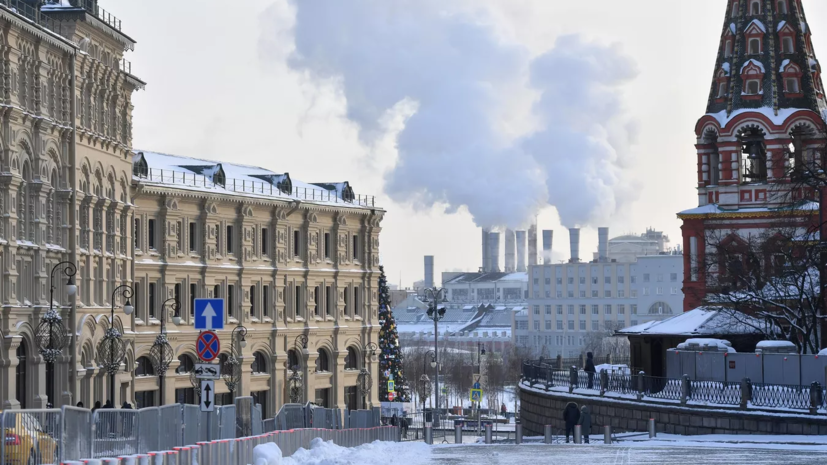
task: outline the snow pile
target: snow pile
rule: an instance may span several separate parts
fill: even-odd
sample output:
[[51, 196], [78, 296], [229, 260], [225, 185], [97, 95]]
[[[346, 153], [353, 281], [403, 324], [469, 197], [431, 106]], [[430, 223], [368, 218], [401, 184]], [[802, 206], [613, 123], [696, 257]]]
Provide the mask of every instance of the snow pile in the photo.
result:
[[631, 372], [628, 366], [624, 364], [600, 364], [595, 367], [597, 374], [605, 370], [610, 374], [614, 373], [617, 374], [630, 374]]
[[311, 442], [309, 449], [300, 448], [296, 453], [289, 457], [282, 457], [281, 451], [276, 444], [270, 443], [256, 446], [254, 450], [254, 465], [343, 465], [385, 463], [391, 462], [409, 465], [429, 464], [431, 451], [429, 446], [421, 442], [414, 442], [398, 443], [377, 441], [354, 448], [347, 448], [339, 446], [330, 441], [325, 442], [322, 438], [314, 438]]
[[678, 344], [677, 349], [682, 350], [708, 350], [717, 349], [718, 351], [737, 352], [731, 346], [730, 342], [726, 340], [710, 338], [689, 338], [685, 342]]
[[266, 443], [265, 444], [261, 444], [255, 447], [253, 451], [253, 459], [254, 465], [278, 465], [282, 464], [282, 452], [276, 443]]

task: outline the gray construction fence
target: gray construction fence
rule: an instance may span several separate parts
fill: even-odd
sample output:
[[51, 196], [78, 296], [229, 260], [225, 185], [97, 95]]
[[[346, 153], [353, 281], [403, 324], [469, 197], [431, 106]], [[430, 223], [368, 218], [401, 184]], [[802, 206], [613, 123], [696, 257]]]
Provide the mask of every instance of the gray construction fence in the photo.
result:
[[350, 428], [370, 428], [379, 426], [378, 409], [361, 411], [345, 411], [343, 416], [339, 409], [326, 409], [310, 404], [286, 404], [275, 418], [263, 420], [260, 406], [253, 404], [251, 397], [238, 397], [235, 405], [217, 406], [213, 412], [202, 412], [197, 405], [174, 404], [140, 409], [99, 409], [95, 411], [67, 406], [60, 409], [18, 410], [4, 410], [0, 416], [6, 439], [0, 443], [0, 457], [11, 463], [53, 464], [76, 460], [126, 456], [157, 451], [168, 451], [202, 442], [217, 441], [256, 436], [271, 432], [306, 428], [338, 430]]
[[747, 353], [669, 349], [666, 357], [667, 377], [676, 379], [686, 375], [693, 380], [705, 380], [723, 382], [738, 382], [746, 377], [754, 383], [776, 385], [792, 385], [809, 386], [813, 381], [826, 385], [827, 356], [807, 354]]

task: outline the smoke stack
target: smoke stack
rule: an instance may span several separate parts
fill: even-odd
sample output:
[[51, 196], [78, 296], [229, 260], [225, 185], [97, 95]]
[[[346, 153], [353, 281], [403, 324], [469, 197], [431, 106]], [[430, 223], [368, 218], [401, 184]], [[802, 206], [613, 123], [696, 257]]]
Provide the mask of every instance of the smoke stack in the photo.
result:
[[516, 238], [517, 260], [517, 272], [526, 272], [526, 241], [527, 239], [526, 235], [526, 231], [516, 231]]
[[543, 264], [551, 264], [551, 258], [553, 235], [553, 230], [542, 230], [543, 244]]
[[608, 247], [609, 227], [599, 227], [598, 230], [599, 241], [598, 246], [598, 262], [608, 262]]
[[434, 287], [434, 256], [424, 256], [424, 284], [426, 288], [430, 288]]
[[576, 263], [580, 261], [579, 254], [579, 250], [580, 232], [579, 228], [569, 228], [570, 236], [570, 244], [571, 256], [570, 263]]
[[490, 271], [491, 264], [490, 261], [490, 248], [489, 241], [490, 231], [484, 227], [482, 230], [482, 271], [486, 272]]
[[528, 245], [529, 251], [528, 262], [529, 266], [534, 266], [538, 264], [537, 247], [537, 227], [536, 223], [530, 226], [528, 232]]
[[489, 235], [489, 258], [491, 266], [489, 271], [494, 272], [500, 272], [499, 263], [500, 241], [500, 232], [491, 232]]
[[516, 268], [515, 238], [515, 234], [514, 230], [506, 229], [505, 236], [505, 272], [514, 272]]

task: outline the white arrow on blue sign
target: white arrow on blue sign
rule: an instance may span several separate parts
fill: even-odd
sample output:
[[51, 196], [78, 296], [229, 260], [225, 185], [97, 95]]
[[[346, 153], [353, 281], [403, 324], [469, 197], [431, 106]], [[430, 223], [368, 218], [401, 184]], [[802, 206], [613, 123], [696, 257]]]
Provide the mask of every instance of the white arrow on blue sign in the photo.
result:
[[195, 316], [194, 329], [199, 330], [224, 330], [225, 308], [224, 299], [213, 299], [201, 298], [194, 300], [194, 310]]

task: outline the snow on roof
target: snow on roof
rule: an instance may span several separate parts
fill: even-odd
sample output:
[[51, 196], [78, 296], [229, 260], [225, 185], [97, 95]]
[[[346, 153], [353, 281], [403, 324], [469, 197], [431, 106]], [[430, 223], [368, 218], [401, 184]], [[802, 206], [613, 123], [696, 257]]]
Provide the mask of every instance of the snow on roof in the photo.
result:
[[777, 32], [782, 30], [787, 24], [788, 23], [784, 20], [782, 20], [778, 23], [777, 28]]
[[677, 345], [677, 349], [682, 350], [691, 350], [696, 348], [700, 348], [704, 350], [709, 350], [712, 348], [717, 348], [718, 350], [735, 353], [736, 352], [729, 341], [721, 339], [711, 338], [691, 338]]
[[781, 125], [793, 114], [799, 111], [813, 111], [805, 108], [779, 108], [777, 116], [771, 107], [761, 107], [759, 108], [744, 108], [733, 111], [729, 116], [725, 110], [720, 111], [722, 112], [706, 114], [713, 117], [718, 121], [722, 128], [724, 128], [736, 117], [744, 113], [759, 113], [766, 117], [775, 125]]
[[767, 32], [766, 26], [760, 21], [757, 19], [753, 19], [747, 26], [745, 29], [745, 33], [754, 23], [762, 32]]
[[[200, 191], [222, 191], [235, 195], [240, 195], [291, 200], [296, 199], [316, 203], [334, 203], [349, 207], [374, 207], [374, 196], [353, 196], [352, 190], [347, 182], [313, 184], [291, 179], [288, 173], [277, 173], [270, 170], [254, 166], [166, 154], [142, 150], [136, 150], [133, 158], [138, 161], [142, 156], [147, 165], [147, 172], [132, 176], [134, 181], [149, 185], [172, 185], [176, 188]], [[214, 176], [221, 171], [225, 174], [224, 185]]]
[[721, 214], [734, 213], [756, 213], [791, 210], [814, 211], [819, 209], [819, 203], [810, 201], [808, 201], [793, 207], [772, 208], [762, 207], [732, 209], [721, 209], [717, 204], [709, 204], [695, 208], [686, 210], [680, 212], [679, 215]]
[[[688, 336], [697, 335], [740, 334], [750, 334], [758, 332], [727, 313], [714, 309], [700, 307], [664, 320], [648, 322], [644, 324], [616, 331], [618, 334], [635, 335], [684, 335]], [[749, 317], [740, 316], [742, 320]]]
[[742, 66], [739, 73], [743, 73], [744, 69], [751, 64], [755, 65], [756, 66], [760, 69], [762, 73], [766, 72], [764, 65], [760, 61], [753, 59], [748, 59]]
[[730, 76], [731, 70], [731, 66], [729, 62], [724, 62], [722, 66], [722, 67], [725, 72], [727, 76]]
[[779, 68], [779, 72], [783, 72], [786, 67], [790, 64], [791, 60], [789, 59], [784, 59], [781, 64]]
[[795, 344], [789, 341], [781, 341], [771, 340], [773, 341], [767, 340], [769, 341], [761, 341], [757, 343], [756, 348], [758, 349], [771, 348], [789, 348], [796, 349]]
[[730, 30], [733, 35], [736, 34], [736, 30], [737, 30], [735, 23], [731, 23], [730, 26]]

